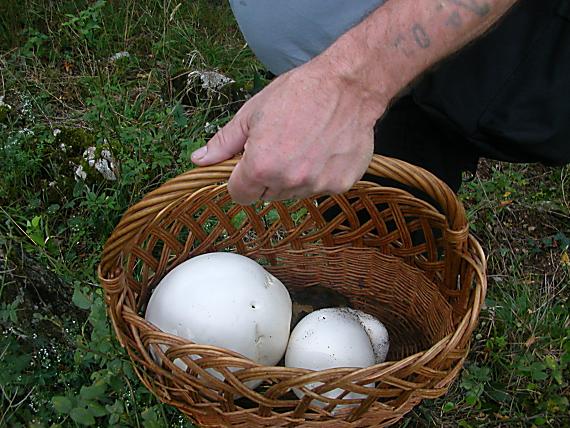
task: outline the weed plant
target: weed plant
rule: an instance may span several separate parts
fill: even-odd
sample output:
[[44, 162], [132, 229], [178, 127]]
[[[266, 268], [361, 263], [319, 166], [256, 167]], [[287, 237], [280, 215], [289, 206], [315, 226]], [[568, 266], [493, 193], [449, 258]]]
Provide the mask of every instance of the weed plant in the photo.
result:
[[[95, 270], [103, 244], [126, 209], [169, 178], [193, 167], [189, 156], [235, 113], [241, 104], [265, 82], [265, 72], [247, 48], [225, 1], [119, 0], [76, 1], [2, 0], [0, 4], [0, 339], [0, 426], [15, 427], [188, 427], [192, 425], [172, 408], [161, 404], [138, 382], [129, 360], [112, 335]], [[461, 195], [469, 212], [472, 230], [489, 254], [489, 293], [463, 374], [444, 398], [422, 403], [401, 422], [401, 427], [569, 426], [570, 318], [568, 308], [570, 221], [570, 169], [506, 164], [484, 161], [474, 180], [464, 185]], [[221, 90], [205, 91], [194, 77], [199, 71], [216, 71], [234, 81]], [[108, 167], [107, 179], [94, 166], [97, 158]]]

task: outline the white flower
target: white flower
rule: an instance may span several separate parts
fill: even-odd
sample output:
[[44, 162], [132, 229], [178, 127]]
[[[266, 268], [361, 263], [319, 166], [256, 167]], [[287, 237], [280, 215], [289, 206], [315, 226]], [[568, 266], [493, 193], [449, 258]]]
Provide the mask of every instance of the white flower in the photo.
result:
[[9, 110], [13, 109], [12, 108], [12, 106], [4, 102], [4, 96], [0, 96], [0, 107], [4, 107]]
[[24, 128], [18, 131], [19, 136], [20, 135], [25, 136], [32, 136], [34, 135], [34, 131], [28, 128]]
[[215, 132], [220, 129], [219, 126], [216, 125], [209, 122], [206, 122], [204, 129], [207, 133], [211, 133]]
[[21, 110], [22, 114], [26, 115], [30, 115], [31, 114], [32, 106], [31, 101], [30, 99], [26, 97], [22, 97], [23, 102], [21, 108]]
[[130, 56], [129, 52], [125, 51], [121, 51], [112, 55], [109, 59], [110, 62], [113, 62], [118, 60], [122, 58], [126, 58], [130, 57]]

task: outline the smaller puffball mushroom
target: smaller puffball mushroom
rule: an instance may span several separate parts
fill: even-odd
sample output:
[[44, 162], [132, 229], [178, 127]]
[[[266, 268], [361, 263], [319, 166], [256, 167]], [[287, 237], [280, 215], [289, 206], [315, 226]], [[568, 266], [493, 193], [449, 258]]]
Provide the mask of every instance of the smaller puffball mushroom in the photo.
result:
[[[327, 308], [312, 312], [303, 318], [295, 327], [291, 333], [285, 356], [285, 366], [292, 367], [319, 370], [340, 367], [352, 367], [359, 368], [371, 366], [375, 363], [375, 357], [370, 338], [357, 315], [346, 308]], [[329, 398], [338, 398], [345, 390], [338, 388], [321, 394]], [[366, 398], [363, 394], [349, 392], [342, 399], [351, 399]], [[305, 385], [312, 390], [323, 384], [316, 382]], [[294, 388], [294, 392], [300, 399], [304, 395], [301, 390]], [[316, 405], [323, 406], [327, 403], [315, 400]], [[373, 384], [367, 386], [374, 387]]]
[[385, 361], [389, 348], [389, 338], [387, 329], [378, 319], [371, 315], [359, 310], [351, 309], [347, 308], [347, 310], [357, 316], [359, 320], [369, 337], [373, 350], [375, 358], [375, 363], [378, 364]]
[[[254, 260], [234, 253], [220, 252], [205, 254], [191, 258], [170, 271], [157, 286], [150, 298], [144, 317], [162, 331], [188, 339], [198, 344], [218, 346], [237, 352], [262, 365], [276, 365], [282, 357], [288, 342], [292, 309], [292, 304], [288, 291], [282, 283]], [[185, 370], [187, 366], [177, 358], [174, 363]], [[218, 371], [208, 370], [221, 380], [222, 376]]]

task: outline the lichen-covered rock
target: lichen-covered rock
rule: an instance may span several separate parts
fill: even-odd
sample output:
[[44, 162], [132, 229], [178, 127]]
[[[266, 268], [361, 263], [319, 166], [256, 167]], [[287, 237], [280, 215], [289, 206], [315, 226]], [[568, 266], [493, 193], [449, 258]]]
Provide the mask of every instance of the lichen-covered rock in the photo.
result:
[[104, 179], [113, 181], [117, 179], [116, 170], [116, 162], [111, 153], [111, 151], [105, 148], [98, 148], [91, 146], [86, 149], [83, 154], [83, 162], [80, 163], [75, 170], [75, 177], [79, 180], [86, 180], [88, 176], [88, 172], [89, 168], [93, 169], [101, 174]]
[[98, 141], [95, 133], [88, 129], [77, 127], [54, 128], [53, 133], [55, 137], [47, 150], [44, 157], [46, 166], [44, 174], [40, 179], [42, 188], [48, 204], [59, 204], [72, 196], [80, 182], [90, 185], [118, 179], [117, 163], [113, 157], [110, 145], [105, 142]]
[[211, 115], [208, 119], [214, 119], [220, 111], [237, 111], [242, 104], [248, 97], [247, 92], [237, 84], [237, 82], [231, 78], [214, 70], [196, 69], [191, 71], [183, 70], [179, 72], [171, 79], [169, 88], [170, 96], [177, 100], [187, 107], [194, 107], [207, 106]]
[[54, 130], [55, 140], [55, 145], [54, 150], [58, 152], [52, 159], [70, 167], [65, 175], [71, 176], [76, 180], [88, 181], [93, 180], [97, 181], [101, 179], [110, 180], [117, 180], [117, 163], [112, 154], [109, 144], [97, 144], [95, 136], [88, 130], [81, 128], [65, 128]]

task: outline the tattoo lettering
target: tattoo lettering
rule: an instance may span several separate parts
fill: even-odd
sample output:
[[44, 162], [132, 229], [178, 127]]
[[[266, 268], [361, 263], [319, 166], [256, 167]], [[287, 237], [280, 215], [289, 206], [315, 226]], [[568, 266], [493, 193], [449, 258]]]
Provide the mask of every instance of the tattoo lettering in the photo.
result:
[[407, 57], [411, 57], [413, 53], [413, 50], [406, 46], [406, 40], [402, 34], [399, 34], [393, 42], [392, 45], [397, 49], [401, 50], [404, 54]]
[[413, 25], [412, 29], [412, 33], [416, 42], [417, 45], [423, 49], [427, 48], [431, 45], [431, 41], [428, 35], [425, 30], [420, 24], [417, 23]]
[[250, 125], [253, 125], [258, 122], [263, 118], [263, 112], [258, 110], [254, 112], [252, 116]]
[[458, 11], [454, 11], [449, 17], [446, 22], [446, 26], [456, 28], [460, 28], [462, 25], [462, 19]]
[[469, 10], [474, 13], [480, 17], [484, 17], [490, 12], [491, 6], [487, 3], [482, 3], [478, 0], [451, 0], [451, 2], [462, 8]]
[[396, 48], [398, 48], [401, 46], [404, 41], [404, 38], [400, 33], [393, 42], [393, 46]]

